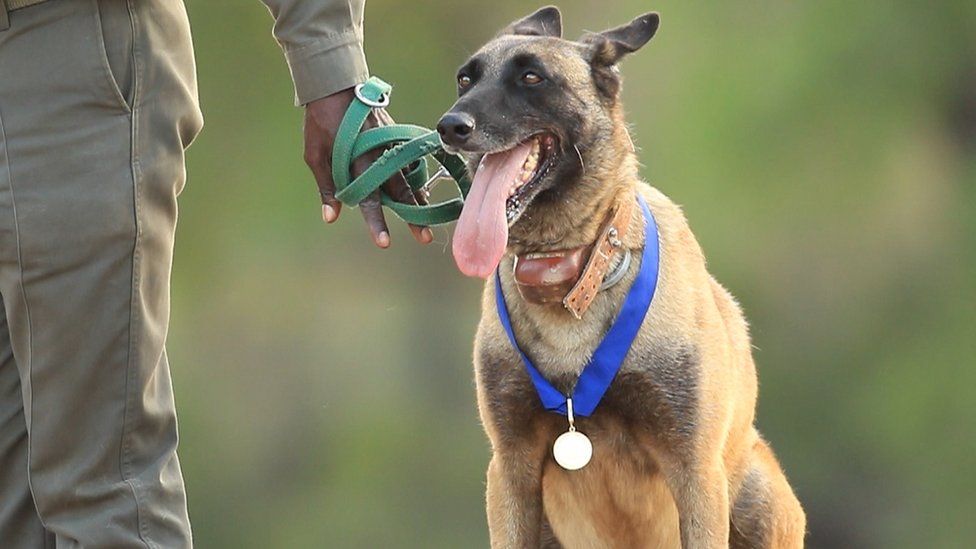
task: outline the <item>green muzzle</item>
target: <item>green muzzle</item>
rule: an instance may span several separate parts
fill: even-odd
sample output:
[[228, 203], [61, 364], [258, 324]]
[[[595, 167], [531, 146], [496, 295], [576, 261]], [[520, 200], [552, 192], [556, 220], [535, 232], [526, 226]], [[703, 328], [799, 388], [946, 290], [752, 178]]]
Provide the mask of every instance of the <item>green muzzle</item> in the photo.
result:
[[[444, 224], [459, 218], [464, 198], [471, 187], [471, 180], [462, 158], [444, 151], [437, 132], [420, 126], [405, 124], [397, 124], [373, 128], [360, 132], [362, 126], [372, 109], [387, 107], [393, 86], [376, 77], [372, 77], [355, 88], [355, 99], [350, 105], [342, 120], [335, 139], [332, 157], [332, 173], [337, 192], [335, 197], [346, 205], [356, 205], [379, 188], [383, 205], [390, 209], [405, 222], [425, 226]], [[412, 190], [426, 192], [437, 179], [448, 175], [455, 181], [461, 197], [430, 205], [407, 204], [396, 201], [380, 188], [392, 176], [401, 169], [404, 173], [405, 180]], [[367, 152], [381, 148], [386, 150], [358, 177], [351, 180], [351, 167], [354, 160]], [[429, 176], [427, 157], [435, 159], [440, 166], [433, 176]]]

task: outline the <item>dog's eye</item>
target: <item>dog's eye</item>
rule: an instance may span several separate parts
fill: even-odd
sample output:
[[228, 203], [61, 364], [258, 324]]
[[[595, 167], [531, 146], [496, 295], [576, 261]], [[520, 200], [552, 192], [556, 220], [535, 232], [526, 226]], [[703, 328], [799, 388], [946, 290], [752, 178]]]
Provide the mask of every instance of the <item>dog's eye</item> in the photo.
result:
[[470, 76], [462, 74], [463, 75], [458, 75], [457, 80], [458, 87], [462, 89], [466, 88], [471, 85], [471, 80]]
[[544, 80], [541, 76], [536, 73], [530, 71], [525, 73], [521, 76], [521, 80], [524, 84], [531, 85], [535, 85], [540, 83]]

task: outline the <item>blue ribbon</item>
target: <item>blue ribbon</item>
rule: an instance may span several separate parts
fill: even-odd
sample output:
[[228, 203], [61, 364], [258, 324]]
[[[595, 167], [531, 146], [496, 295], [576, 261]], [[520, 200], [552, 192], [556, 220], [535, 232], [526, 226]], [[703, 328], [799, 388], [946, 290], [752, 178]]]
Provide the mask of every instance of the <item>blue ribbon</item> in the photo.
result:
[[659, 245], [656, 223], [644, 199], [638, 193], [637, 198], [645, 218], [645, 240], [640, 269], [614, 322], [582, 371], [571, 395], [564, 395], [545, 378], [519, 346], [514, 335], [499, 276], [496, 271], [496, 305], [501, 322], [512, 344], [519, 353], [545, 409], [567, 416], [567, 399], [572, 398], [574, 415], [590, 416], [598, 405], [621, 367], [646, 315], [656, 290], [659, 267]]

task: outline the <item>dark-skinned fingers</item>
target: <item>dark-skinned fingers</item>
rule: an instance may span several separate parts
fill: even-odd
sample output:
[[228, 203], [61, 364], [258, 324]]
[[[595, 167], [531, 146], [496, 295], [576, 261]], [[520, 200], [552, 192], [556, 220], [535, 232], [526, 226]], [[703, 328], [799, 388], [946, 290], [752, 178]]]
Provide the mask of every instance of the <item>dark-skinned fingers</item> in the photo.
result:
[[[421, 243], [426, 244], [433, 242], [434, 236], [431, 228], [426, 226], [422, 226], [420, 236], [422, 240], [420, 240]], [[421, 190], [411, 191], [418, 205], [428, 205], [429, 201], [428, 196], [425, 191]]]
[[317, 123], [315, 109], [306, 108], [303, 131], [304, 137], [304, 158], [305, 162], [312, 172], [318, 188], [322, 205], [322, 219], [327, 223], [332, 223], [337, 220], [341, 211], [341, 204], [335, 197], [336, 190], [331, 171], [331, 153], [334, 141], [333, 133]]
[[325, 222], [332, 223], [337, 220], [341, 209], [341, 203], [335, 197], [335, 186], [332, 176], [331, 167], [324, 152], [326, 149], [316, 141], [312, 141], [307, 147], [305, 153], [305, 161], [312, 172], [318, 188], [322, 204], [322, 217]]
[[[364, 199], [359, 205], [362, 214], [366, 222], [375, 244], [383, 249], [390, 246], [390, 238], [389, 231], [382, 208], [379, 189]], [[354, 160], [352, 164], [352, 174], [353, 180], [363, 173], [380, 155], [380, 151], [372, 151]]]
[[[382, 248], [388, 247], [391, 242], [389, 231], [382, 208], [379, 189], [358, 204], [376, 245]], [[418, 204], [417, 198], [405, 181], [402, 172], [396, 172], [382, 187], [388, 195], [396, 201], [411, 204]], [[394, 123], [393, 119], [382, 109], [374, 109], [363, 123], [363, 130], [386, 125]], [[359, 177], [380, 155], [382, 151], [373, 151], [354, 160], [352, 164], [352, 178]], [[410, 230], [416, 241], [426, 244], [433, 241], [433, 235], [429, 228], [409, 225]]]
[[[415, 192], [410, 189], [403, 176], [402, 172], [398, 172], [385, 184], [384, 189], [396, 201], [408, 204], [427, 204], [426, 196], [421, 192]], [[432, 231], [428, 227], [408, 224], [411, 232], [416, 241], [422, 244], [427, 244], [433, 241]], [[374, 109], [373, 114], [379, 126], [394, 124], [394, 120], [385, 109]]]
[[[417, 205], [418, 203], [414, 194], [406, 182], [402, 172], [397, 172], [385, 183], [383, 188], [389, 196], [398, 202], [413, 205]], [[429, 243], [434, 239], [429, 227], [407, 224], [414, 238], [418, 243], [425, 244]]]
[[416, 201], [420, 205], [429, 205], [429, 192], [423, 189], [419, 189], [412, 192]]
[[[341, 211], [342, 203], [335, 197], [334, 184], [331, 188], [320, 185], [319, 187], [322, 204], [322, 217], [325, 222], [330, 224], [336, 221]], [[331, 182], [331, 174], [326, 176]], [[332, 170], [326, 170], [327, 173]]]
[[373, 240], [376, 245], [381, 248], [386, 248], [390, 246], [391, 241], [388, 228], [382, 208], [379, 191], [375, 191], [359, 203], [360, 210], [370, 232]]
[[384, 109], [374, 109], [373, 113], [377, 122], [379, 126], [391, 125], [395, 123], [395, 122], [391, 115]]

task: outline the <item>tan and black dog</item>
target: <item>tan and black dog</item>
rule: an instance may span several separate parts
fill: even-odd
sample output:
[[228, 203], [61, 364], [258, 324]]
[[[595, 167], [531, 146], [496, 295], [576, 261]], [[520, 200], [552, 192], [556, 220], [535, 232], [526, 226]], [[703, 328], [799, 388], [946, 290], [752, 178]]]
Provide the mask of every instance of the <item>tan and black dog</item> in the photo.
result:
[[[708, 274], [701, 250], [678, 205], [639, 179], [637, 161], [620, 106], [618, 60], [646, 44], [658, 29], [659, 16], [652, 12], [620, 27], [572, 41], [562, 39], [560, 11], [550, 6], [510, 25], [472, 56], [458, 72], [459, 99], [437, 126], [446, 146], [467, 155], [476, 176], [455, 232], [453, 252], [464, 273], [489, 279], [474, 349], [479, 410], [494, 452], [487, 473], [487, 510], [492, 548], [637, 548], [803, 547], [805, 516], [772, 451], [754, 427], [757, 381], [746, 322], [734, 298]], [[592, 416], [577, 418], [576, 426], [592, 440], [593, 460], [579, 471], [564, 470], [553, 460], [552, 442], [567, 429], [567, 417], [545, 411], [516, 349], [508, 339], [496, 311], [494, 273], [497, 268], [518, 344], [553, 385], [568, 394], [616, 315], [639, 268], [646, 221], [634, 202], [637, 192], [646, 200], [658, 227], [660, 258], [656, 293], [626, 360]], [[602, 284], [609, 277], [619, 278], [617, 284]]]

